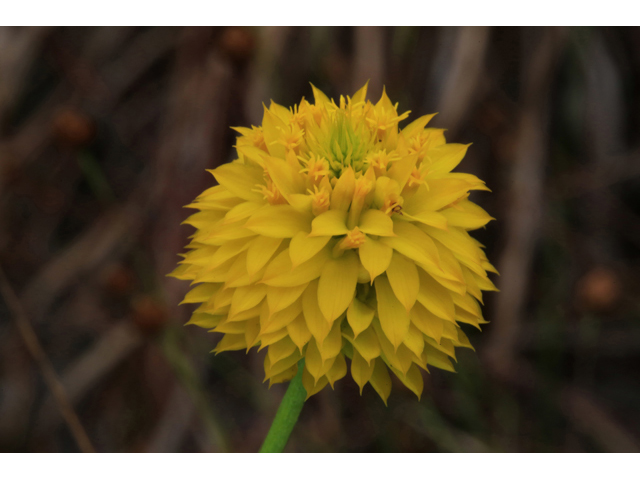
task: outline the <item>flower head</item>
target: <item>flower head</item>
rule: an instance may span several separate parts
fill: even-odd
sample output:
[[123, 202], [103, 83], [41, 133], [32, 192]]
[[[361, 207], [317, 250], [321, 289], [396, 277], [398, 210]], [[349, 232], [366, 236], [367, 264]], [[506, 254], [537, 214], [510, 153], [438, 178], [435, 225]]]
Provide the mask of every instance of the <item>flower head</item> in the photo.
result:
[[385, 402], [391, 389], [389, 370], [420, 397], [423, 386], [421, 370], [431, 366], [452, 371], [456, 347], [472, 347], [460, 326], [461, 322], [478, 327], [485, 322], [481, 313], [482, 290], [496, 290], [486, 271], [495, 272], [479, 244], [467, 232], [484, 226], [492, 217], [467, 198], [470, 190], [488, 190], [482, 181], [472, 175], [451, 172], [463, 158], [469, 145], [447, 144], [442, 129], [425, 128], [433, 114], [419, 118], [400, 130], [399, 124], [410, 112], [399, 114], [385, 93], [375, 105], [366, 100], [366, 85], [353, 96], [335, 103], [314, 87], [315, 104], [303, 101], [292, 110], [273, 103], [265, 110], [261, 127], [235, 129], [241, 134], [236, 143], [238, 159], [211, 172], [219, 184], [205, 191], [189, 207], [199, 210], [185, 222], [197, 228], [183, 260], [172, 276], [194, 282], [184, 302], [200, 304], [189, 322], [224, 335], [213, 351], [267, 349], [264, 364], [266, 378], [272, 383], [290, 380], [296, 373], [299, 360], [305, 358], [303, 382], [309, 396], [346, 375], [348, 357], [352, 376], [361, 389], [369, 382]]

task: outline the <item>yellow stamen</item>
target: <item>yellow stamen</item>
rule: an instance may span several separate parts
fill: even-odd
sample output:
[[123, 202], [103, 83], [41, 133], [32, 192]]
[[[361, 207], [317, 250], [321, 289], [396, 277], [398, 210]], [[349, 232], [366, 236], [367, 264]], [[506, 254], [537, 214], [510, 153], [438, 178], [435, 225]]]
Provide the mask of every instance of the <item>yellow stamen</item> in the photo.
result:
[[330, 203], [330, 193], [326, 189], [322, 188], [318, 189], [318, 187], [314, 185], [314, 191], [307, 190], [312, 197], [312, 210], [313, 214], [317, 216], [325, 212], [329, 209]]
[[373, 183], [363, 176], [362, 176], [356, 180], [353, 198], [347, 222], [347, 228], [353, 229], [358, 223], [364, 204], [366, 197], [373, 187]]
[[286, 204], [288, 203], [281, 193], [277, 188], [273, 182], [267, 177], [267, 186], [261, 185], [252, 190], [262, 194], [267, 201], [268, 201], [270, 205]]
[[327, 161], [324, 157], [318, 157], [312, 154], [308, 160], [300, 159], [300, 161], [306, 166], [301, 169], [301, 173], [306, 173], [310, 181], [310, 185], [316, 186], [320, 184], [322, 178], [330, 174], [329, 165]]
[[366, 237], [364, 233], [360, 231], [358, 227], [354, 227], [353, 229], [349, 231], [345, 237], [336, 244], [333, 250], [333, 256], [337, 257], [343, 254], [345, 250], [358, 248], [366, 241]]
[[389, 193], [385, 198], [382, 210], [385, 214], [390, 215], [397, 213], [401, 214], [403, 202], [403, 197], [393, 193]]

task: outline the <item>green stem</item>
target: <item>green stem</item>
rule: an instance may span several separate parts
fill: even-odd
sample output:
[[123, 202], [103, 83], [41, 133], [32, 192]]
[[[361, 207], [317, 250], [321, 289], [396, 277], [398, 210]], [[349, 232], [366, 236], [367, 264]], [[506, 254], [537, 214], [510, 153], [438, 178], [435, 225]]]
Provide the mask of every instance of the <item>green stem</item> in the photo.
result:
[[298, 370], [296, 375], [290, 383], [288, 388], [282, 400], [270, 429], [259, 451], [261, 453], [279, 453], [283, 451], [286, 445], [290, 435], [297, 421], [307, 396], [307, 393], [302, 383], [302, 373], [304, 369], [304, 358], [298, 363]]

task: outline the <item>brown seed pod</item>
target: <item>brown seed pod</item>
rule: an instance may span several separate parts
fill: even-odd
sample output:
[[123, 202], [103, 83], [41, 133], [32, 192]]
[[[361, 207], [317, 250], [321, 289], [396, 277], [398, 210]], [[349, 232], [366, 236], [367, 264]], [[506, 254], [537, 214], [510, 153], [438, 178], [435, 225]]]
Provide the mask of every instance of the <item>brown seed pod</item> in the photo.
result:
[[92, 119], [82, 112], [74, 108], [65, 108], [57, 113], [53, 120], [52, 126], [54, 139], [60, 146], [67, 148], [77, 148], [85, 146], [91, 142], [95, 135], [95, 125]]

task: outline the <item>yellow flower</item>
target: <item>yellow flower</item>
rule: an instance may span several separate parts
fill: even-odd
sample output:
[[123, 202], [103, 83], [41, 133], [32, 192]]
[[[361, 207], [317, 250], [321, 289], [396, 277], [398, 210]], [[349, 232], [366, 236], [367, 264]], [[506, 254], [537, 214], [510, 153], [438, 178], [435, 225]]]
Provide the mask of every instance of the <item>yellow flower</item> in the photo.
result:
[[200, 304], [188, 322], [224, 335], [213, 351], [268, 348], [263, 367], [270, 384], [291, 380], [304, 356], [303, 384], [309, 396], [346, 375], [348, 357], [352, 376], [361, 389], [369, 382], [386, 403], [392, 385], [388, 368], [410, 389], [420, 397], [423, 386], [421, 370], [431, 366], [451, 371], [456, 347], [472, 348], [459, 323], [467, 323], [479, 328], [484, 321], [478, 301], [482, 303], [482, 290], [496, 290], [486, 271], [495, 272], [479, 244], [467, 232], [482, 227], [492, 219], [483, 209], [468, 200], [469, 190], [488, 190], [482, 181], [472, 175], [451, 172], [463, 158], [469, 145], [447, 144], [442, 129], [425, 128], [433, 115], [422, 116], [402, 129], [397, 126], [410, 112], [399, 114], [385, 93], [375, 105], [366, 100], [367, 85], [352, 96], [335, 103], [314, 87], [315, 105], [304, 100], [292, 110], [273, 103], [265, 108], [262, 127], [238, 128], [237, 160], [211, 171], [218, 184], [202, 193], [189, 207], [199, 210], [185, 221], [197, 229], [180, 266], [171, 275], [194, 283], [184, 302]]

